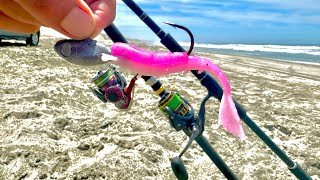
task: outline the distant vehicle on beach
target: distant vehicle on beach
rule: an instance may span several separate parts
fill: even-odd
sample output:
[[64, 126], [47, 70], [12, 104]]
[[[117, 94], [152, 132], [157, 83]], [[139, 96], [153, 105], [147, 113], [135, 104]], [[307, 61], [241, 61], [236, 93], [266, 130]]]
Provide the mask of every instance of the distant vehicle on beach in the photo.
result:
[[28, 34], [16, 33], [10, 32], [3, 30], [0, 29], [0, 43], [3, 39], [7, 40], [11, 39], [20, 40], [25, 40], [27, 44], [31, 45], [32, 46], [37, 46], [39, 42], [40, 36], [40, 31], [37, 32], [33, 34]]

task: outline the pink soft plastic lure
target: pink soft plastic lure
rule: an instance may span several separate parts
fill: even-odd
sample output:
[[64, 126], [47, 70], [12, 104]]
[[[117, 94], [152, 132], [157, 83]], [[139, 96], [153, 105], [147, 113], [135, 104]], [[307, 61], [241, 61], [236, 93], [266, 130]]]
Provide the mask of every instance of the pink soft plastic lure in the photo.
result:
[[200, 73], [205, 70], [213, 74], [221, 84], [223, 91], [223, 95], [221, 101], [219, 112], [219, 123], [230, 133], [240, 138], [240, 139], [244, 139], [245, 137], [240, 118], [239, 117], [234, 103], [232, 97], [230, 85], [226, 75], [222, 71], [219, 66], [213, 63], [208, 58], [190, 55], [186, 53], [182, 52], [153, 52], [139, 48], [129, 44], [121, 43], [114, 43], [111, 48], [111, 55], [119, 58], [115, 63], [122, 67], [134, 72], [144, 75], [157, 76], [167, 75], [168, 74], [193, 70], [198, 70], [199, 74]]
[[180, 72], [187, 72], [191, 70], [198, 70], [198, 72], [207, 71], [213, 74], [221, 84], [223, 90], [223, 94], [219, 111], [219, 124], [223, 126], [227, 131], [241, 139], [246, 138], [234, 103], [232, 98], [230, 85], [226, 76], [216, 64], [212, 63], [210, 59], [203, 57], [188, 55], [187, 53], [179, 52], [153, 52], [139, 48], [129, 44], [121, 43], [114, 43], [111, 48], [111, 50], [109, 50], [102, 44], [90, 39], [80, 41], [74, 40], [63, 40], [57, 42], [54, 48], [57, 53], [66, 60], [72, 63], [86, 66], [102, 64], [111, 62], [131, 71], [142, 75], [153, 76], [160, 76]]

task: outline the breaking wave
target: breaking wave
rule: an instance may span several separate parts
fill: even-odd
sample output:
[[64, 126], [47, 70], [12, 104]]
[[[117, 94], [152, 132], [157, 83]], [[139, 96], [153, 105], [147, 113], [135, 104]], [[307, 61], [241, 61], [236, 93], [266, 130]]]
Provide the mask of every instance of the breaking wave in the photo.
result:
[[[214, 44], [195, 44], [195, 47], [202, 48], [219, 49], [223, 49], [241, 51], [251, 51], [270, 52], [281, 53], [302, 54], [306, 54], [311, 55], [320, 56], [320, 46], [297, 46], [277, 45], [259, 45], [239, 44], [220, 44], [222, 45]], [[179, 43], [183, 46], [189, 46], [189, 43]]]

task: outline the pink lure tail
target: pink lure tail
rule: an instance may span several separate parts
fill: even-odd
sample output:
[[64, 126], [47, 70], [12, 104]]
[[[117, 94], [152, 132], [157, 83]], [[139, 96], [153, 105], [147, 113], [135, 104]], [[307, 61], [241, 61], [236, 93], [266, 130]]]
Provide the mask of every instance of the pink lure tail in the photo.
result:
[[223, 94], [219, 110], [219, 124], [223, 126], [227, 131], [235, 136], [236, 136], [243, 140], [245, 137], [244, 131], [242, 125], [242, 123], [238, 114], [236, 107], [232, 98], [231, 89], [230, 84], [227, 77], [224, 72], [220, 69], [218, 65], [212, 63], [210, 59], [203, 57], [193, 56], [189, 56], [189, 59], [196, 61], [196, 59], [201, 59], [202, 69], [200, 70], [206, 70], [214, 75], [220, 83], [222, 87], [223, 91]]
[[241, 123], [242, 123], [239, 116], [231, 95], [229, 95], [223, 94], [221, 101], [219, 112], [219, 124], [221, 124], [227, 131], [235, 136], [239, 137], [242, 140], [246, 139], [245, 138], [245, 136], [243, 128]]

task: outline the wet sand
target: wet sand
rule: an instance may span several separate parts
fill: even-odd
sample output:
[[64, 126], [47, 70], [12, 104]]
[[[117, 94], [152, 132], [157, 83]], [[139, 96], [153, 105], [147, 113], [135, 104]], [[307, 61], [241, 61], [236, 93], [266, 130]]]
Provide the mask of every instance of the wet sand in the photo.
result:
[[[88, 88], [92, 76], [105, 66], [87, 67], [75, 66], [59, 58], [52, 48], [57, 39], [53, 37], [43, 36], [38, 47], [28, 47], [14, 41], [5, 42], [0, 45], [0, 85], [0, 179], [175, 179], [171, 169], [169, 159], [178, 155], [187, 142], [187, 137], [181, 132], [177, 132], [171, 128], [167, 120], [157, 107], [159, 99], [142, 79], [137, 80], [135, 91], [135, 103], [129, 112], [118, 111], [112, 104], [104, 104], [91, 94]], [[245, 107], [249, 115], [277, 145], [296, 161], [315, 179], [319, 179], [320, 173], [320, 65], [221, 55], [205, 53], [195, 53], [210, 58], [224, 70], [230, 80], [234, 98]], [[244, 124], [247, 141], [241, 141], [227, 133], [217, 122], [219, 102], [212, 98], [207, 105], [205, 136], [229, 166], [240, 179], [295, 179], [284, 163]], [[168, 90], [179, 92], [197, 111], [207, 91], [191, 73], [184, 74], [179, 73], [158, 78]], [[224, 179], [223, 175], [204, 153], [194, 142], [183, 158], [191, 179]], [[123, 70], [128, 82], [134, 75]], [[150, 45], [147, 49], [158, 50], [165, 49]], [[110, 44], [110, 40], [100, 36], [100, 40]], [[146, 47], [140, 42], [134, 42], [139, 46]]]

